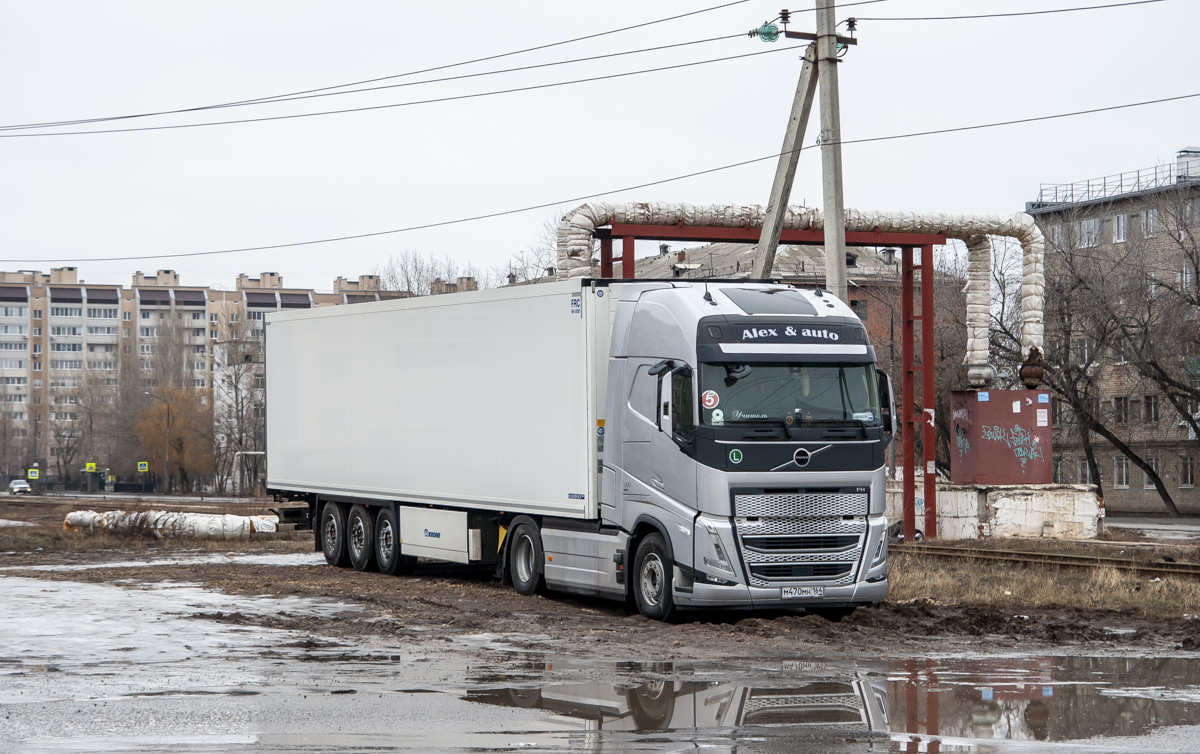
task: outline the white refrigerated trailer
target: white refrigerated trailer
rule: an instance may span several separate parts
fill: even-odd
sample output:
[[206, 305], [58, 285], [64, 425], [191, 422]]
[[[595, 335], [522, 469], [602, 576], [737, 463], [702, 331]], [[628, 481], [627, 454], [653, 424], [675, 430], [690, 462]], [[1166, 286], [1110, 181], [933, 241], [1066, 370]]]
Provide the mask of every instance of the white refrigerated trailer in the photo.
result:
[[877, 374], [865, 329], [847, 306], [823, 293], [758, 283], [578, 280], [273, 314], [266, 322], [268, 488], [279, 498], [308, 502], [319, 548], [331, 564], [396, 573], [412, 569], [417, 558], [491, 565], [522, 594], [548, 588], [633, 600], [644, 614], [661, 619], [678, 607], [790, 606], [841, 612], [886, 595], [886, 523], [884, 519], [884, 449], [894, 433], [887, 379]]

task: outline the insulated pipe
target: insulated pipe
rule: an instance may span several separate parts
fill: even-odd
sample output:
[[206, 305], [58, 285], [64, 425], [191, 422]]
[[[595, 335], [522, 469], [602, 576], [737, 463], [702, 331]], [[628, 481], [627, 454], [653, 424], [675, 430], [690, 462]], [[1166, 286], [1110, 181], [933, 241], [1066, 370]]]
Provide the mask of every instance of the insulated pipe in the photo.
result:
[[[990, 311], [991, 252], [987, 236], [995, 235], [1014, 238], [1021, 244], [1023, 256], [1021, 295], [1021, 355], [1027, 358], [1033, 346], [1043, 351], [1044, 266], [1044, 238], [1030, 215], [888, 212], [845, 209], [846, 231], [944, 234], [968, 245], [967, 318], [968, 337], [966, 357], [969, 383], [978, 386], [989, 385], [995, 376], [988, 362], [988, 322]], [[592, 257], [592, 239], [595, 228], [614, 223], [626, 224], [761, 228], [765, 214], [761, 205], [735, 206], [652, 203], [599, 203], [585, 204], [565, 214], [559, 226], [557, 271], [560, 279], [590, 275], [596, 261]], [[824, 229], [821, 210], [803, 207], [788, 207], [783, 226], [787, 230]]]

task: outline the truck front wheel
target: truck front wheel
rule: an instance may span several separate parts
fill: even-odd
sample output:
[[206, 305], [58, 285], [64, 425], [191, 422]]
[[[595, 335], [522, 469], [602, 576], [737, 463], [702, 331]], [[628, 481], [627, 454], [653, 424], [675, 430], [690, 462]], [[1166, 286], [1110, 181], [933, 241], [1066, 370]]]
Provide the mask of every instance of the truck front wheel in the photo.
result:
[[395, 511], [389, 506], [380, 510], [375, 522], [375, 555], [380, 572], [390, 575], [409, 575], [416, 569], [417, 557], [401, 555], [400, 550], [400, 542], [399, 529]]
[[337, 567], [344, 567], [349, 564], [345, 533], [345, 514], [340, 504], [332, 502], [327, 502], [321, 507], [320, 522], [320, 529], [322, 536], [322, 550], [328, 564]]
[[656, 532], [645, 537], [638, 547], [634, 568], [633, 590], [636, 603], [640, 613], [649, 618], [656, 620], [667, 620], [673, 608], [673, 566], [663, 536]]
[[540, 583], [543, 552], [539, 534], [534, 523], [519, 523], [512, 531], [509, 546], [509, 564], [512, 583], [516, 592], [527, 596], [536, 593]]
[[364, 506], [356, 505], [351, 508], [346, 522], [347, 546], [350, 562], [357, 571], [371, 570], [375, 563], [375, 543], [373, 518]]

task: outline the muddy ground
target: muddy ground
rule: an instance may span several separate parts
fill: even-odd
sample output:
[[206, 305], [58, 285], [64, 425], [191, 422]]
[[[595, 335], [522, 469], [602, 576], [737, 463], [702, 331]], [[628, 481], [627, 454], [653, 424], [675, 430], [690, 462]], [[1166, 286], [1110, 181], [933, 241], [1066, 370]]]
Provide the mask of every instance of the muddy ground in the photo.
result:
[[[413, 576], [389, 576], [328, 567], [312, 549], [311, 534], [300, 533], [239, 543], [198, 543], [112, 540], [99, 549], [83, 535], [63, 535], [55, 512], [23, 503], [20, 510], [0, 504], [0, 519], [28, 520], [38, 527], [0, 527], [0, 575], [102, 583], [190, 582], [231, 594], [320, 597], [360, 606], [363, 610], [330, 618], [281, 612], [260, 617], [237, 613], [205, 615], [226, 622], [303, 631], [318, 636], [376, 638], [422, 644], [477, 634], [505, 635], [508, 644], [526, 648], [570, 652], [578, 657], [706, 660], [729, 655], [775, 657], [888, 657], [1022, 653], [1046, 650], [1062, 653], [1186, 652], [1200, 649], [1200, 623], [1193, 615], [1172, 611], [1165, 615], [1142, 609], [1083, 609], [1052, 605], [1038, 608], [944, 603], [934, 595], [862, 608], [838, 622], [799, 613], [679, 613], [670, 625], [649, 621], [625, 604], [556, 594], [521, 597], [484, 570], [423, 561]], [[226, 551], [311, 554], [302, 564], [216, 562], [183, 564], [170, 562], [185, 557], [195, 560]], [[896, 572], [931, 567], [926, 561], [893, 554], [892, 567]], [[81, 570], [41, 570], [62, 564], [91, 565]], [[151, 565], [128, 565], [141, 560]]]

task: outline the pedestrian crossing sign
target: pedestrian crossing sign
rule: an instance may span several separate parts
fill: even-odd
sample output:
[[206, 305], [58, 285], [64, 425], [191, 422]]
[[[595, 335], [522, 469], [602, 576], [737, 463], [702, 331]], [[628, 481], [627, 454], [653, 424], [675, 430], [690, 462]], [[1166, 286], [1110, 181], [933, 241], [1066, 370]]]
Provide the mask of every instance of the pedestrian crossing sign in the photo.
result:
[[148, 462], [138, 462], [138, 472], [144, 472], [148, 471]]

